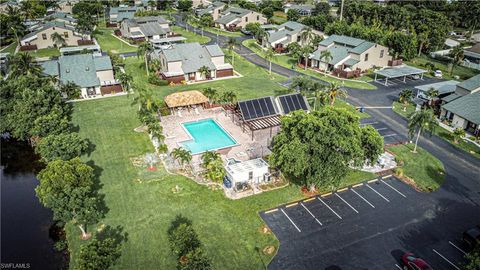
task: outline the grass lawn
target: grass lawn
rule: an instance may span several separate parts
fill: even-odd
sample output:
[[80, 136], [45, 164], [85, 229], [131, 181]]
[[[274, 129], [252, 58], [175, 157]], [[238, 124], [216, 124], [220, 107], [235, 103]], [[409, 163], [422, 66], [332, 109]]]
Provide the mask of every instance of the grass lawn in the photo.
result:
[[[458, 144], [454, 143], [453, 138], [451, 132], [445, 129], [440, 126], [438, 126], [433, 133], [435, 135], [445, 140], [453, 145], [458, 148], [464, 151], [469, 153], [478, 158], [480, 158], [480, 148], [474, 144], [470, 142], [464, 140], [460, 140]], [[406, 113], [403, 110], [403, 105], [398, 102], [393, 102], [393, 111], [405, 118], [408, 118], [415, 110], [415, 105], [410, 103], [407, 107]]]
[[449, 68], [448, 67], [448, 63], [435, 59], [429, 57], [425, 55], [421, 55], [423, 56], [418, 57], [406, 62], [406, 64], [419, 67], [421, 68], [425, 68], [424, 64], [429, 62], [435, 65], [435, 70], [437, 69], [441, 70], [443, 74], [443, 78], [448, 80], [455, 79], [452, 77], [456, 75], [460, 77], [460, 80], [465, 80], [478, 74], [480, 74], [480, 71], [473, 69], [461, 66], [456, 66], [453, 71], [453, 76], [450, 76]]
[[44, 48], [46, 49], [41, 49], [34, 51], [30, 51], [29, 53], [33, 56], [38, 58], [45, 57], [49, 57], [60, 56], [60, 52], [58, 48]]
[[121, 41], [112, 35], [114, 30], [107, 28], [98, 27], [94, 32], [94, 36], [103, 51], [109, 51], [115, 53], [137, 52], [137, 48], [133, 46], [131, 46]]
[[[221, 35], [219, 36], [234, 37], [240, 37], [245, 35], [239, 31], [228, 31], [213, 27], [203, 27], [204, 31], [207, 31], [211, 33]], [[190, 25], [195, 27], [197, 30], [201, 31], [201, 27], [195, 22], [189, 22]], [[189, 27], [189, 31], [190, 29], [192, 27]]]
[[2, 53], [7, 53], [14, 54], [15, 52], [16, 47], [17, 43], [15, 42], [11, 44], [2, 48], [0, 51]]
[[181, 34], [183, 37], [187, 38], [186, 42], [197, 42], [201, 44], [204, 44], [209, 42], [210, 40], [210, 38], [206, 36], [202, 36], [195, 33], [191, 31], [188, 31], [188, 32], [184, 29], [180, 27], [176, 26], [173, 26], [171, 27], [174, 32], [177, 33]]
[[[214, 269], [265, 269], [272, 256], [263, 254], [262, 249], [268, 245], [274, 245], [278, 250], [278, 242], [272, 234], [264, 234], [259, 231], [263, 223], [258, 215], [258, 211], [274, 207], [279, 204], [303, 198], [298, 187], [292, 186], [235, 201], [226, 199], [221, 191], [212, 191], [182, 176], [167, 174], [160, 166], [156, 173], [159, 181], [141, 182], [136, 181], [144, 169], [134, 166], [130, 159], [154, 151], [146, 134], [134, 132], [134, 128], [140, 125], [136, 115], [136, 107], [131, 105], [133, 96], [122, 96], [74, 103], [73, 123], [79, 127], [80, 135], [90, 139], [96, 149], [88, 156], [82, 157], [84, 161], [88, 161], [96, 165], [101, 187], [100, 191], [109, 210], [99, 224], [88, 229], [94, 232], [102, 223], [113, 227], [120, 226], [127, 235], [127, 240], [123, 245], [122, 255], [113, 269], [174, 269], [176, 262], [170, 250], [166, 231], [177, 214], [192, 220], [194, 229], [205, 246], [206, 253], [212, 260]], [[66, 227], [72, 263], [70, 267], [75, 268], [75, 260], [78, 255], [80, 245], [85, 243], [79, 238], [80, 233], [77, 227], [70, 225]], [[353, 172], [343, 181], [343, 185], [371, 179], [371, 173]], [[173, 193], [172, 190], [177, 184], [181, 189], [179, 193]], [[242, 92], [249, 92], [248, 88], [244, 88]]]
[[[403, 166], [399, 169], [403, 171], [403, 175], [413, 180], [416, 187], [423, 191], [433, 191], [439, 188], [445, 179], [445, 170], [442, 162], [429, 153], [425, 150], [417, 146], [417, 153], [413, 153], [414, 145], [412, 144], [408, 144], [404, 145], [400, 145], [387, 148], [396, 155], [396, 159], [398, 163], [403, 163]], [[397, 173], [398, 175], [398, 168]]]
[[[354, 81], [350, 80], [344, 80], [324, 75], [318, 72], [309, 69], [305, 70], [300, 68], [296, 66], [297, 60], [290, 56], [285, 54], [281, 55], [277, 55], [273, 62], [277, 64], [290, 69], [295, 68], [295, 70], [306, 75], [312, 76], [324, 81], [329, 82], [337, 82], [343, 86], [348, 87], [369, 90], [373, 90], [377, 88], [375, 86], [367, 82], [373, 80], [368, 76], [364, 76], [359, 79]], [[242, 44], [263, 58], [264, 53], [263, 49], [258, 45], [254, 39], [249, 39], [242, 42]]]

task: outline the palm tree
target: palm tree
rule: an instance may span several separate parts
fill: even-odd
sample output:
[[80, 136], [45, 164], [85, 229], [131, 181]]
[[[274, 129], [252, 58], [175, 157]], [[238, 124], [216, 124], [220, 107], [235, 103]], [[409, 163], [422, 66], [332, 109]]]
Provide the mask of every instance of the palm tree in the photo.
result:
[[151, 60], [149, 64], [149, 68], [154, 72], [156, 73], [161, 68], [161, 64], [159, 60], [158, 59], [155, 59]]
[[118, 72], [117, 78], [120, 82], [122, 86], [125, 91], [129, 91], [130, 89], [130, 83], [133, 79], [133, 77], [131, 75], [124, 72], [120, 72], [119, 74]]
[[67, 45], [65, 38], [60, 34], [57, 32], [53, 32], [50, 37], [53, 42], [56, 48], [57, 47], [61, 47]]
[[81, 92], [81, 90], [79, 86], [73, 82], [69, 81], [65, 83], [63, 83], [61, 84], [59, 89], [61, 93], [65, 94], [68, 100], [69, 99], [76, 99], [80, 98]]
[[233, 37], [229, 37], [227, 42], [227, 46], [229, 51], [232, 56], [232, 67], [234, 64], [234, 55], [233, 51], [238, 44], [238, 41]]
[[207, 80], [210, 74], [210, 70], [207, 66], [204, 66], [200, 67], [198, 71], [199, 71], [202, 77], [206, 80]]
[[335, 82], [331, 82], [327, 90], [328, 95], [330, 100], [330, 106], [333, 107], [337, 97], [340, 98], [345, 98], [348, 96], [346, 91], [340, 88], [340, 86]]
[[270, 48], [266, 50], [264, 54], [264, 58], [269, 62], [269, 73], [271, 76], [272, 72], [272, 61], [276, 58], [275, 51], [274, 52], [273, 48]]
[[415, 112], [410, 116], [408, 123], [409, 135], [412, 139], [416, 132], [417, 133], [417, 137], [415, 141], [415, 145], [413, 153], [416, 153], [418, 141], [421, 134], [425, 129], [430, 132], [433, 132], [437, 124], [434, 115], [433, 110], [429, 109], [422, 109]]
[[154, 49], [150, 42], [145, 42], [141, 44], [140, 44], [137, 49], [137, 57], [141, 57], [140, 56], [144, 58], [146, 71], [147, 72], [147, 76], [149, 76], [148, 63], [147, 58], [147, 54]]
[[308, 62], [308, 58], [311, 53], [312, 53], [313, 49], [311, 46], [306, 46], [302, 47], [301, 51], [301, 55], [302, 55], [305, 61], [304, 70], [307, 70]]
[[212, 181], [220, 182], [225, 174], [225, 172], [223, 166], [223, 162], [219, 153], [207, 151], [202, 156], [202, 167], [206, 168], [206, 172], [205, 174], [206, 178]]
[[315, 82], [313, 91], [315, 100], [314, 101], [314, 110], [318, 109], [317, 108], [317, 104], [319, 104], [323, 106], [328, 103], [329, 99], [329, 94], [325, 91], [325, 87], [321, 84], [319, 82]]
[[231, 91], [228, 91], [223, 94], [223, 100], [228, 103], [232, 104], [236, 103], [237, 99], [237, 96], [235, 92]]
[[449, 55], [452, 57], [452, 66], [450, 70], [450, 75], [454, 74], [453, 73], [454, 68], [461, 63], [464, 57], [464, 53], [462, 45], [461, 44], [456, 46], [450, 51]]
[[179, 147], [172, 150], [172, 156], [173, 156], [175, 160], [177, 160], [182, 167], [184, 169], [185, 169], [185, 165], [189, 163], [192, 159], [192, 157], [191, 152], [181, 147]]
[[21, 52], [13, 56], [10, 56], [9, 65], [9, 69], [13, 78], [16, 78], [23, 75], [29, 75], [40, 76], [43, 70], [42, 68], [29, 53]]
[[427, 90], [426, 95], [429, 101], [428, 102], [429, 106], [432, 106], [433, 102], [433, 99], [439, 96], [439, 91], [436, 89], [432, 87], [431, 87]]
[[257, 42], [258, 42], [262, 41], [261, 43], [263, 44], [263, 39], [266, 38], [268, 39], [269, 32], [268, 32], [264, 29], [260, 27], [258, 27], [253, 34], [254, 34], [255, 38], [256, 36]]
[[326, 63], [326, 67], [324, 71], [324, 75], [326, 76], [327, 70], [328, 72], [329, 62], [334, 58], [329, 50], [325, 50], [320, 53], [320, 61], [324, 60], [325, 61], [322, 61]]
[[155, 110], [156, 108], [156, 104], [154, 99], [152, 90], [149, 88], [141, 88], [135, 87], [137, 93], [138, 93], [134, 98], [134, 103], [135, 103], [139, 105], [139, 111], [144, 110], [151, 112]]
[[302, 32], [300, 35], [300, 38], [302, 42], [303, 47], [304, 46], [311, 41], [312, 41], [314, 36], [313, 31], [311, 27], [306, 27]]
[[413, 94], [411, 89], [403, 89], [399, 94], [399, 102], [403, 104], [403, 111], [405, 112], [409, 103], [411, 99]]
[[209, 87], [202, 90], [203, 93], [209, 100], [210, 105], [212, 105], [213, 101], [214, 103], [215, 101], [218, 96], [217, 90], [213, 88]]
[[453, 140], [455, 144], [458, 144], [459, 143], [459, 139], [460, 139], [465, 136], [465, 130], [464, 130], [461, 128], [456, 128], [452, 133]]

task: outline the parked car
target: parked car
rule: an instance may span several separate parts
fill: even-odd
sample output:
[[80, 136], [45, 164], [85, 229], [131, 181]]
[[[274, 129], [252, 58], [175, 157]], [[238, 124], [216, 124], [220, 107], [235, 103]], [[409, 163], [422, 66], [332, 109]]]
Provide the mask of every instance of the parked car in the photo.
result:
[[240, 30], [243, 34], [248, 35], [252, 35], [252, 32], [251, 31], [247, 31], [247, 30], [243, 28]]
[[441, 70], [435, 70], [434, 73], [434, 77], [441, 78], [443, 77], [443, 74]]
[[416, 256], [412, 253], [408, 252], [403, 255], [401, 259], [403, 264], [403, 269], [406, 270], [433, 270], [431, 266], [427, 264], [424, 260]]
[[469, 250], [473, 250], [476, 246], [480, 246], [480, 225], [477, 226], [472, 228], [465, 231], [462, 238], [468, 247]]
[[420, 75], [416, 74], [412, 74], [414, 75], [411, 75], [408, 77], [414, 80], [419, 80], [420, 79]]

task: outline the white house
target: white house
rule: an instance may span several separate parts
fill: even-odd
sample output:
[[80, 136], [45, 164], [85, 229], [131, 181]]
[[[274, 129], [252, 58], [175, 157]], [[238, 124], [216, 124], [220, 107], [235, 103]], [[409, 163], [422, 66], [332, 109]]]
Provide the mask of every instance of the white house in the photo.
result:
[[252, 184], [258, 184], [264, 182], [268, 182], [270, 179], [269, 168], [269, 164], [261, 158], [238, 162], [231, 162], [225, 166], [226, 177], [231, 181], [233, 187], [235, 187], [239, 184], [245, 183]]

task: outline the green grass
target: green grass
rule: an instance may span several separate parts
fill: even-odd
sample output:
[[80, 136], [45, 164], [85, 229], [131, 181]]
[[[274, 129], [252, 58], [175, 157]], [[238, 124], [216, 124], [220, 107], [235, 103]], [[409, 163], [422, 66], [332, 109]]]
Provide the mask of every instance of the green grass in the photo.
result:
[[2, 53], [7, 53], [14, 54], [15, 52], [16, 47], [17, 43], [15, 42], [11, 44], [2, 48], [0, 51]]
[[288, 21], [287, 19], [282, 17], [276, 16], [271, 16], [273, 17], [269, 18], [269, 22], [274, 24], [278, 24], [279, 25], [284, 23]]
[[[211, 33], [221, 35], [219, 36], [234, 37], [240, 37], [245, 35], [239, 31], [228, 31], [217, 28], [211, 27], [203, 27], [204, 31], [207, 31]], [[202, 28], [195, 22], [191, 22], [188, 24], [195, 26], [196, 29], [199, 30]], [[189, 29], [191, 28], [190, 26]]]
[[[360, 89], [371, 90], [377, 89], [375, 86], [367, 82], [373, 80], [368, 76], [364, 76], [354, 81], [350, 80], [344, 80], [324, 75], [315, 71], [309, 69], [305, 70], [300, 68], [296, 66], [297, 60], [286, 54], [281, 55], [277, 55], [272, 62], [287, 68], [291, 69], [293, 68], [297, 71], [306, 75], [312, 76], [324, 81], [331, 83], [334, 82], [338, 83], [343, 86], [348, 87]], [[262, 48], [257, 44], [255, 39], [249, 39], [242, 42], [242, 44], [260, 56], [264, 58], [264, 52]]]
[[[447, 130], [440, 126], [438, 126], [433, 133], [435, 135], [441, 138], [450, 143], [456, 147], [480, 159], [480, 148], [474, 144], [470, 142], [463, 140], [459, 140], [458, 144], [454, 143], [453, 137], [451, 132]], [[403, 110], [403, 105], [398, 102], [393, 102], [393, 111], [405, 118], [408, 118], [411, 114], [415, 112], [415, 105], [411, 103], [407, 105], [407, 109], [405, 113]]]
[[34, 51], [30, 51], [29, 53], [33, 56], [38, 58], [45, 57], [49, 57], [60, 56], [60, 52], [58, 48], [44, 48], [46, 49], [41, 49]]
[[[272, 256], [263, 254], [261, 250], [268, 245], [274, 245], [278, 250], [278, 241], [272, 234], [264, 235], [259, 230], [263, 224], [257, 212], [287, 202], [303, 198], [298, 187], [292, 186], [234, 201], [225, 198], [221, 191], [212, 191], [184, 177], [162, 173], [162, 167], [158, 168], [159, 180], [140, 183], [136, 180], [142, 173], [142, 168], [133, 166], [130, 158], [140, 156], [154, 150], [146, 134], [134, 132], [134, 128], [140, 125], [136, 115], [136, 107], [131, 105], [132, 97], [123, 96], [104, 99], [87, 101], [74, 103], [73, 123], [79, 127], [80, 135], [90, 139], [96, 148], [90, 155], [82, 157], [84, 161], [89, 161], [96, 166], [101, 185], [100, 194], [104, 195], [105, 203], [109, 210], [99, 224], [88, 228], [93, 233], [102, 223], [113, 227], [120, 226], [127, 235], [127, 240], [123, 245], [122, 255], [113, 269], [174, 269], [176, 262], [169, 248], [167, 230], [176, 215], [182, 215], [192, 220], [194, 229], [205, 246], [206, 253], [212, 260], [214, 269], [265, 269]], [[72, 263], [70, 267], [74, 269], [80, 246], [85, 243], [79, 238], [80, 232], [76, 227], [70, 224], [67, 228], [67, 234]], [[361, 172], [352, 172], [342, 182], [342, 186], [370, 179], [373, 175]], [[173, 193], [172, 189], [177, 185], [182, 189], [179, 193]], [[251, 88], [244, 88], [243, 92], [249, 92]]]
[[202, 36], [195, 33], [191, 31], [188, 31], [188, 32], [184, 29], [180, 27], [176, 26], [172, 26], [172, 30], [176, 33], [178, 33], [182, 35], [183, 37], [187, 38], [186, 42], [197, 42], [201, 44], [204, 44], [209, 42], [210, 40], [210, 38], [206, 36]]
[[133, 46], [131, 46], [121, 41], [117, 38], [113, 36], [112, 37], [113, 31], [112, 29], [105, 28], [99, 27], [94, 31], [94, 36], [99, 44], [102, 50], [111, 52], [116, 53], [136, 52], [137, 48]]
[[425, 68], [424, 64], [429, 62], [435, 65], [434, 71], [438, 69], [442, 71], [443, 77], [444, 79], [451, 80], [455, 75], [459, 76], [460, 80], [465, 80], [470, 78], [480, 73], [480, 71], [473, 69], [461, 66], [456, 66], [453, 71], [453, 76], [449, 76], [450, 74], [448, 66], [448, 63], [435, 59], [429, 57], [423, 54], [422, 56], [415, 58], [410, 61], [406, 61], [406, 64], [422, 68]]
[[445, 170], [442, 162], [429, 153], [425, 150], [417, 146], [417, 153], [413, 153], [414, 145], [412, 144], [408, 144], [404, 145], [400, 145], [387, 148], [396, 155], [396, 159], [398, 163], [403, 163], [403, 166], [396, 170], [398, 175], [398, 170], [403, 171], [403, 175], [413, 180], [416, 187], [423, 191], [433, 191], [438, 189], [445, 180]]

